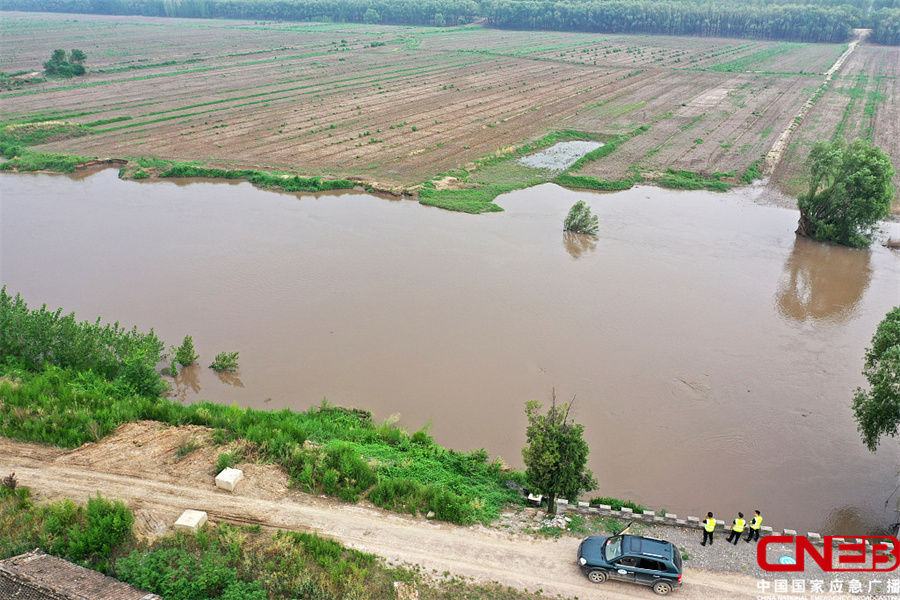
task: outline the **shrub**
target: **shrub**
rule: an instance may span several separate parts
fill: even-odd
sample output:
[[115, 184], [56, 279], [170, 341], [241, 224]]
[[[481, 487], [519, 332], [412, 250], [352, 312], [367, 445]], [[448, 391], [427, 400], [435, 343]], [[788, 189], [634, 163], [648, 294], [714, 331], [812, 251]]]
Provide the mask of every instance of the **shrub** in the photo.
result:
[[226, 371], [229, 372], [235, 372], [238, 367], [238, 358], [239, 352], [225, 353], [227, 352], [221, 352], [215, 356], [213, 363], [208, 367], [218, 372]]
[[570, 210], [564, 222], [564, 230], [582, 234], [596, 235], [599, 228], [599, 220], [597, 216], [592, 214], [589, 206], [584, 203], [584, 201], [579, 200]]
[[643, 514], [644, 510], [648, 510], [644, 506], [629, 500], [623, 500], [611, 497], [596, 497], [591, 499], [589, 503], [592, 505], [597, 505], [602, 504], [610, 506], [614, 510], [620, 510], [624, 507], [630, 508], [637, 514]]
[[188, 366], [195, 363], [199, 357], [195, 352], [193, 341], [191, 336], [185, 336], [182, 345], [175, 350], [176, 361], [183, 366]]
[[121, 391], [128, 395], [136, 395], [148, 398], [157, 398], [167, 391], [168, 386], [156, 371], [151, 359], [143, 353], [137, 353], [125, 361], [121, 372], [116, 381]]

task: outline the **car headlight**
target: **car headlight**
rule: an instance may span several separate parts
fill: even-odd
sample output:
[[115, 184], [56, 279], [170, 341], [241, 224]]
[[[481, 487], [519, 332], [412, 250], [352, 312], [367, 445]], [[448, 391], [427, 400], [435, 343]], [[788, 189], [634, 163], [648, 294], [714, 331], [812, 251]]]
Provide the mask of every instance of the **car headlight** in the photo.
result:
[[580, 559], [579, 557], [579, 562], [581, 565], [585, 565], [586, 563], [586, 559], [582, 557]]

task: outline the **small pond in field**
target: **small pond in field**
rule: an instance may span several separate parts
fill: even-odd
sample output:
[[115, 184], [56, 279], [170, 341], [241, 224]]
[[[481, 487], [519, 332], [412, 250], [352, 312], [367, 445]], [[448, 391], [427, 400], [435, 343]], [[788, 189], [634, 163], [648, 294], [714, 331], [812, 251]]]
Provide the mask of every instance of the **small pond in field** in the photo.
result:
[[550, 147], [519, 159], [519, 163], [529, 167], [547, 169], [554, 171], [561, 171], [567, 169], [579, 159], [590, 152], [605, 145], [599, 142], [585, 141], [570, 141], [568, 142], [560, 142]]
[[[42, 304], [155, 332], [170, 345], [192, 334], [202, 365], [184, 370], [173, 386], [176, 398], [189, 403], [200, 398], [258, 408], [305, 410], [326, 398], [334, 405], [366, 407], [379, 421], [399, 412], [400, 424], [415, 431], [430, 422], [437, 442], [461, 450], [482, 448], [520, 467], [527, 400], [575, 399], [574, 418], [584, 425], [600, 495], [626, 498], [685, 517], [712, 511], [726, 519], [760, 508], [769, 526], [847, 535], [875, 531], [894, 521], [899, 446], [889, 438], [872, 454], [861, 443], [850, 405], [855, 387], [865, 385], [862, 358], [878, 323], [900, 300], [900, 255], [877, 244], [867, 251], [828, 246], [795, 236], [797, 211], [759, 204], [757, 188], [721, 194], [638, 187], [618, 193], [581, 193], [548, 184], [500, 196], [501, 213], [473, 216], [360, 193], [284, 194], [261, 191], [246, 183], [120, 181], [113, 169], [77, 176], [0, 174], [2, 282], [36, 308]], [[600, 218], [599, 236], [564, 235], [561, 225], [571, 205], [583, 199]], [[240, 351], [240, 372], [220, 378], [206, 367], [216, 353]]]

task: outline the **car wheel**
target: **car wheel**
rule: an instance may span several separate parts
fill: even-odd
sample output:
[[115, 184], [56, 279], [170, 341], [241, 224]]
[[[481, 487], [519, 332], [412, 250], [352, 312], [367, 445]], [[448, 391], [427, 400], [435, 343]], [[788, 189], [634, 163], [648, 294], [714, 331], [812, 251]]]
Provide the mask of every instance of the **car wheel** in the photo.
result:
[[652, 588], [654, 592], [658, 595], [664, 596], [669, 594], [673, 590], [673, 586], [669, 582], [665, 581], [658, 581], [653, 584]]
[[602, 583], [607, 580], [608, 576], [606, 572], [601, 570], [593, 570], [588, 575], [588, 579], [593, 583]]

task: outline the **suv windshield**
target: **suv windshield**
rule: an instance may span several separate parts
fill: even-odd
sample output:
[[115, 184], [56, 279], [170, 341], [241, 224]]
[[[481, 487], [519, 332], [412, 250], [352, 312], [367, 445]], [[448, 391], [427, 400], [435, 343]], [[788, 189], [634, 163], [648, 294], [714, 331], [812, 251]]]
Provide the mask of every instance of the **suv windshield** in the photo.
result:
[[607, 561], [611, 561], [622, 555], [622, 537], [617, 536], [609, 539], [606, 543], [604, 549], [605, 557]]

